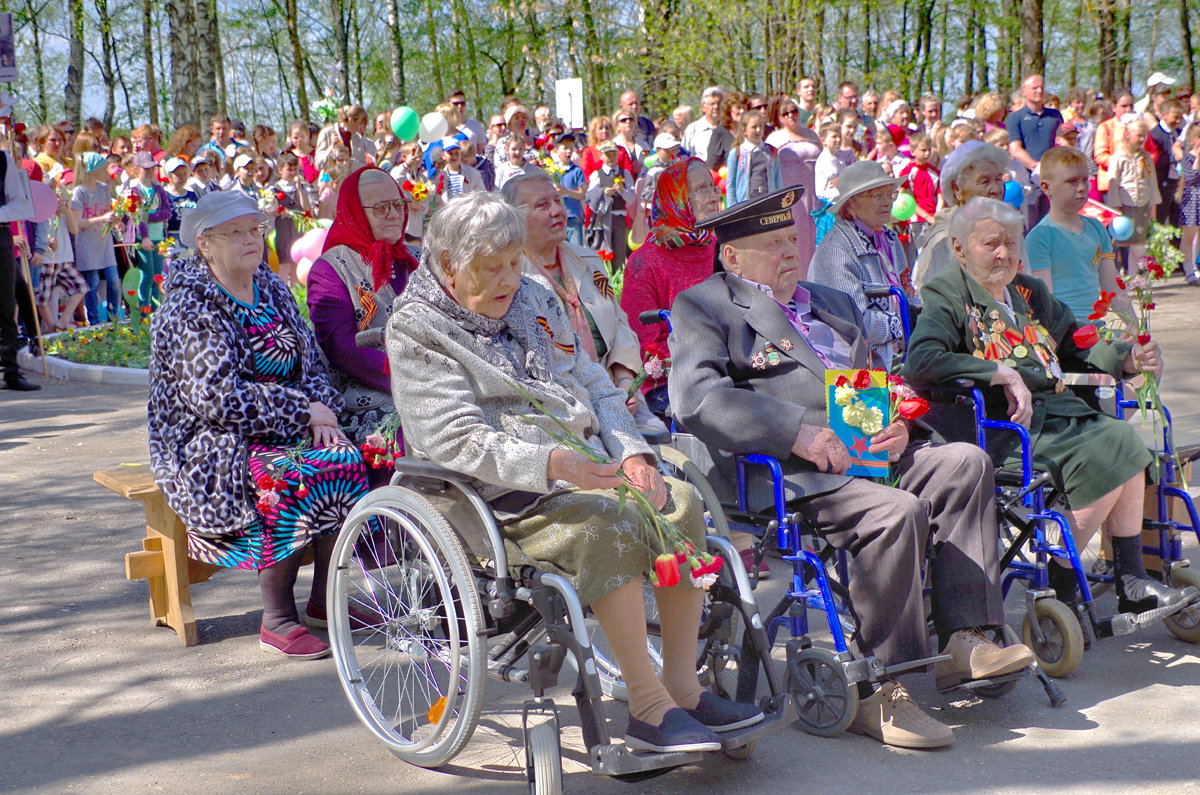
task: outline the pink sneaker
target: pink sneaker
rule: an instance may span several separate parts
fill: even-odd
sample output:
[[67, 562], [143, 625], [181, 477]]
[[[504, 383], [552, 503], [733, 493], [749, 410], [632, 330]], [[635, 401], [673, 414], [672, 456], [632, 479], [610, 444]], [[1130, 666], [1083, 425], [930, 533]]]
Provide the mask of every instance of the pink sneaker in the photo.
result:
[[309, 632], [309, 630], [301, 625], [282, 637], [264, 628], [260, 628], [260, 648], [265, 651], [294, 659], [301, 659], [306, 660], [322, 658], [330, 654], [330, 647]]

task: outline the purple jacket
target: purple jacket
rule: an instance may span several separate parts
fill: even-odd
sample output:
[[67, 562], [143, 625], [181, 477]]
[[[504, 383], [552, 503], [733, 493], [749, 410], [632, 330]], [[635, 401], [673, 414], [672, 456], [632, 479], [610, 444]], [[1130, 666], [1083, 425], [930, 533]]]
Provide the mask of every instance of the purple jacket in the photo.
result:
[[[145, 222], [139, 224], [136, 230], [136, 238], [138, 242], [149, 235], [148, 223], [166, 222], [170, 219], [172, 210], [169, 197], [160, 184], [154, 182], [153, 187], [158, 198], [159, 206], [157, 210], [147, 213]], [[138, 183], [133, 187], [140, 191], [142, 186]]]
[[[317, 259], [312, 266], [307, 279], [307, 300], [311, 320], [317, 339], [331, 366], [369, 387], [384, 392], [391, 392], [391, 378], [385, 370], [388, 358], [382, 349], [360, 348], [355, 344], [358, 322], [355, 313], [356, 307], [345, 284], [332, 265], [322, 259]], [[397, 297], [402, 294], [409, 276], [404, 268], [393, 268], [390, 284]]]

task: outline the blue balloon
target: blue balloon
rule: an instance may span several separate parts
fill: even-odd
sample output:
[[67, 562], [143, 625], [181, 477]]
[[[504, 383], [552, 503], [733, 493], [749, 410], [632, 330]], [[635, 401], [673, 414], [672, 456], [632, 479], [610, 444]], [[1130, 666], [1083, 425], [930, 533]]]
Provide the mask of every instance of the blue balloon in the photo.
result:
[[1022, 206], [1025, 198], [1024, 191], [1021, 185], [1015, 181], [1010, 180], [1005, 182], [1004, 187], [1004, 195], [1003, 200], [1015, 209], [1019, 210]]
[[1125, 241], [1132, 237], [1134, 233], [1134, 225], [1131, 219], [1123, 215], [1113, 219], [1111, 226], [1111, 232], [1114, 239], [1118, 241]]

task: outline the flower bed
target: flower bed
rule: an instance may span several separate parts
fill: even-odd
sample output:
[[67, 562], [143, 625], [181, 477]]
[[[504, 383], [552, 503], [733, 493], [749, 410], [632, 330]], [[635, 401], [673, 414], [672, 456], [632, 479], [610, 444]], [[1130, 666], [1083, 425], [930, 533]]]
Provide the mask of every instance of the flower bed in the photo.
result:
[[142, 369], [148, 368], [150, 356], [150, 322], [140, 318], [128, 323], [117, 323], [78, 329], [59, 334], [44, 341], [47, 354], [75, 363]]

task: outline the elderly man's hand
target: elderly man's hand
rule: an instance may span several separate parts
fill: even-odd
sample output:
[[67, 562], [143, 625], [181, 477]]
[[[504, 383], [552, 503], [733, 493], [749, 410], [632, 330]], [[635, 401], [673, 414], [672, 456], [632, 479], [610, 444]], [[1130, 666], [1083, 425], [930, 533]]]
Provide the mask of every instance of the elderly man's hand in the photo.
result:
[[1030, 391], [1017, 371], [1005, 365], [998, 365], [997, 370], [990, 383], [992, 385], [1002, 385], [1008, 402], [1009, 419], [1013, 422], [1028, 427], [1032, 417], [1032, 400]]
[[907, 422], [901, 419], [893, 422], [887, 426], [879, 433], [871, 437], [871, 446], [867, 449], [874, 454], [886, 451], [890, 462], [896, 462], [909, 444], [909, 436]]
[[849, 451], [833, 431], [826, 427], [802, 425], [798, 433], [791, 449], [794, 454], [815, 464], [820, 471], [841, 474], [847, 470], [851, 463]]
[[1156, 340], [1151, 338], [1145, 344], [1135, 343], [1127, 357], [1124, 368], [1126, 372], [1131, 373], [1143, 372], [1152, 373], [1158, 378], [1162, 376], [1165, 364], [1162, 356], [1162, 352]]
[[621, 486], [624, 482], [617, 473], [619, 465], [615, 463], [597, 463], [581, 453], [572, 450], [556, 449], [551, 452], [547, 468], [547, 480], [561, 480], [570, 483], [583, 490], [612, 489]]
[[647, 496], [651, 503], [660, 510], [665, 506], [668, 495], [668, 489], [662, 476], [654, 465], [650, 464], [642, 456], [632, 456], [623, 461], [621, 467], [636, 489]]

